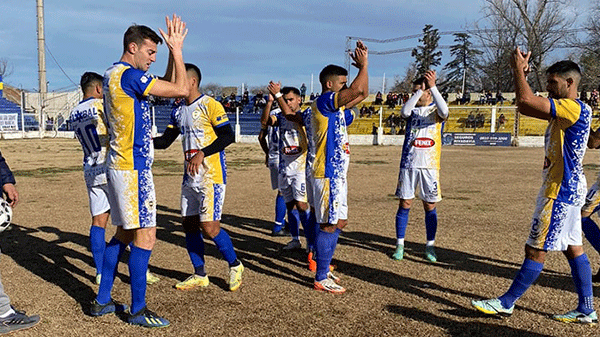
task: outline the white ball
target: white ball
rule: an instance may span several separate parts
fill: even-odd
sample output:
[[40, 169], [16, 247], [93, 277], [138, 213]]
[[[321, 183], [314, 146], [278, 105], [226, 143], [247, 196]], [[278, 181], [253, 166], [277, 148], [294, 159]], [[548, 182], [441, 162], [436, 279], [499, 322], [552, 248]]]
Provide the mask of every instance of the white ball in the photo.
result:
[[10, 205], [6, 200], [2, 199], [0, 199], [0, 232], [2, 232], [8, 228], [11, 223], [12, 217], [12, 209]]

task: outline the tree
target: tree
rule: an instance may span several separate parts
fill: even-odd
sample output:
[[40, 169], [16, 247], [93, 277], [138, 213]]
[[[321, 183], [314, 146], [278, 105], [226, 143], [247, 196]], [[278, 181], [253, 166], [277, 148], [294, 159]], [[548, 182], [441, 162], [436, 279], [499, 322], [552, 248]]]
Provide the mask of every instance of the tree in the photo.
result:
[[7, 59], [1, 58], [0, 61], [0, 77], [6, 78], [7, 77], [12, 74], [13, 69]]
[[422, 75], [433, 67], [441, 64], [441, 59], [442, 51], [436, 51], [440, 37], [437, 29], [432, 29], [432, 25], [426, 24], [423, 30], [424, 35], [418, 42], [422, 42], [422, 46], [418, 46], [412, 50], [411, 56], [415, 57], [415, 59], [417, 66], [417, 74]]
[[406, 68], [405, 73], [403, 77], [396, 75], [394, 79], [394, 84], [390, 91], [395, 92], [412, 92], [412, 83], [415, 79], [417, 74], [417, 65], [413, 62]]
[[534, 81], [534, 87], [539, 90], [543, 88], [542, 81], [544, 63], [546, 56], [558, 46], [560, 41], [565, 42], [570, 39], [573, 33], [571, 29], [576, 17], [570, 17], [565, 8], [571, 4], [571, 0], [485, 0], [483, 11], [486, 19], [492, 21], [492, 29], [499, 28], [498, 34], [505, 34], [509, 37], [515, 37], [515, 42], [522, 45], [526, 50], [533, 52], [530, 60]]
[[444, 84], [450, 88], [454, 88], [458, 87], [462, 88], [461, 92], [465, 92], [465, 88], [469, 91], [473, 90], [476, 84], [478, 77], [476, 75], [478, 71], [478, 58], [483, 52], [477, 49], [474, 49], [470, 40], [470, 35], [466, 33], [454, 33], [456, 44], [450, 47], [450, 54], [455, 58], [446, 64], [443, 69], [448, 70], [446, 82]]
[[581, 54], [579, 57], [579, 62], [582, 72], [582, 77], [580, 85], [581, 90], [593, 90], [594, 88], [598, 88], [600, 72], [600, 23], [597, 19], [600, 14], [600, 0], [596, 0], [591, 9], [586, 25], [587, 36], [585, 40], [576, 42], [575, 46], [581, 50]]
[[209, 84], [202, 85], [200, 89], [200, 91], [207, 94], [211, 94], [215, 97], [221, 96], [223, 92], [223, 88], [220, 84], [212, 83], [207, 83]]

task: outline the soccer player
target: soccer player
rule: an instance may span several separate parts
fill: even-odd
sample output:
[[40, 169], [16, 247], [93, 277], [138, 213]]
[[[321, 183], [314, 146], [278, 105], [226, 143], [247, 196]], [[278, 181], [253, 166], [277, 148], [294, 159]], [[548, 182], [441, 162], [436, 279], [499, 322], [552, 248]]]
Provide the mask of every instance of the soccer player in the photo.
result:
[[195, 272], [185, 280], [176, 284], [176, 288], [182, 290], [209, 286], [209, 280], [205, 270], [203, 234], [213, 241], [229, 265], [229, 287], [231, 291], [237, 290], [241, 284], [244, 267], [237, 258], [230, 237], [220, 226], [220, 221], [225, 194], [226, 178], [225, 147], [234, 142], [234, 133], [222, 105], [211, 97], [200, 93], [201, 72], [197, 66], [187, 63], [186, 68], [190, 93], [185, 98], [185, 104], [172, 110], [170, 123], [162, 136], [154, 139], [154, 147], [158, 149], [166, 149], [181, 133], [184, 156], [184, 171], [181, 196], [181, 209], [187, 249]]
[[[151, 167], [153, 160], [153, 147], [151, 134], [152, 118], [146, 97], [149, 94], [161, 97], [183, 97], [190, 93], [182, 53], [183, 42], [188, 31], [180, 17], [173, 15], [173, 19], [166, 18], [167, 33], [159, 30], [169, 49], [174, 70], [166, 72], [166, 80], [159, 79], [147, 73], [150, 66], [156, 59], [157, 45], [163, 41], [150, 27], [139, 25], [132, 25], [125, 31], [121, 59], [106, 71], [103, 82], [105, 111], [110, 138], [109, 149], [106, 162], [109, 197], [112, 224], [117, 226], [116, 234], [106, 246], [102, 270], [102, 277], [97, 296], [93, 302], [90, 312], [94, 317], [125, 310], [125, 306], [117, 303], [111, 299], [111, 292], [120, 256], [129, 243], [133, 242], [128, 263], [129, 267], [132, 298], [131, 307], [126, 319], [131, 324], [151, 328], [168, 326], [170, 322], [147, 309], [145, 300], [146, 288], [146, 273], [151, 252], [156, 240], [156, 201]], [[174, 73], [174, 77], [170, 78], [170, 73]]]
[[[585, 203], [582, 209], [581, 218], [582, 216], [582, 230], [586, 238], [595, 249], [598, 252], [600, 252], [600, 230], [595, 221], [591, 219], [592, 214], [596, 213], [600, 208], [600, 193], [598, 193], [600, 189], [600, 176], [598, 176], [597, 180], [588, 191]], [[600, 148], [600, 127], [596, 131], [590, 130], [590, 136], [588, 142], [588, 148], [592, 149], [596, 149]], [[592, 282], [600, 282], [600, 269], [592, 278]]]
[[[95, 283], [100, 285], [105, 246], [105, 230], [108, 222], [110, 206], [108, 196], [105, 161], [109, 140], [105, 123], [103, 104], [103, 76], [93, 72], [86, 72], [81, 76], [80, 85], [84, 95], [82, 101], [72, 110], [69, 119], [77, 137], [83, 149], [84, 154], [83, 163], [84, 177], [88, 191], [90, 210], [92, 217], [92, 225], [90, 229], [90, 240], [91, 250], [96, 269]], [[147, 284], [156, 283], [160, 279], [147, 271]]]
[[425, 254], [427, 259], [432, 262], [437, 262], [434, 245], [437, 223], [436, 203], [442, 200], [439, 182], [439, 175], [443, 124], [448, 117], [448, 107], [437, 88], [435, 83], [436, 75], [434, 71], [430, 70], [413, 82], [413, 95], [402, 107], [401, 114], [403, 118], [408, 119], [403, 147], [396, 195], [400, 198], [399, 205], [396, 215], [396, 236], [397, 240], [396, 249], [392, 257], [396, 260], [402, 260], [404, 253], [404, 239], [409, 216], [409, 212], [418, 186], [418, 196], [423, 202], [427, 240]]
[[[288, 219], [294, 218], [292, 211], [294, 207], [298, 210], [299, 218], [304, 227], [307, 241], [307, 248], [313, 247], [314, 224], [310, 221], [311, 215], [309, 207], [306, 184], [306, 172], [308, 145], [307, 136], [302, 121], [287, 120], [301, 112], [301, 96], [298, 88], [290, 87], [281, 88], [280, 84], [271, 81], [268, 87], [271, 95], [277, 99], [283, 113], [269, 116], [266, 125], [277, 125], [279, 130], [279, 170], [278, 181], [279, 191], [284, 197], [288, 213]], [[287, 250], [300, 248], [298, 222], [290, 220], [290, 232], [293, 240], [283, 248]]]
[[95, 282], [100, 285], [105, 246], [105, 231], [109, 216], [110, 207], [108, 197], [105, 160], [109, 141], [105, 121], [102, 97], [103, 76], [93, 72], [86, 72], [81, 76], [80, 85], [84, 95], [82, 101], [72, 110], [69, 119], [84, 152], [83, 163], [84, 177], [88, 192], [90, 210], [92, 217], [92, 225], [90, 229], [90, 236], [91, 250], [96, 269]]
[[329, 269], [330, 263], [334, 254], [340, 232], [347, 224], [347, 174], [350, 152], [347, 131], [347, 126], [351, 124], [354, 118], [354, 113], [350, 109], [368, 96], [368, 50], [362, 41], [358, 41], [354, 52], [350, 55], [359, 72], [349, 88], [347, 84], [347, 70], [337, 65], [328, 65], [321, 71], [319, 78], [322, 88], [322, 93], [313, 103], [311, 108], [312, 112], [311, 121], [315, 153], [315, 157], [313, 165], [313, 183], [316, 221], [320, 226], [320, 230], [316, 233], [315, 244], [317, 269], [313, 289], [338, 294], [344, 293], [346, 289], [337, 284], [339, 278], [333, 275]]
[[282, 195], [278, 188], [279, 148], [279, 129], [277, 125], [266, 125], [270, 115], [275, 115], [281, 111], [280, 108], [272, 109], [274, 100], [272, 95], [269, 95], [267, 102], [264, 108], [261, 118], [261, 130], [258, 137], [259, 143], [266, 156], [265, 163], [269, 169], [272, 189], [278, 191], [275, 203], [275, 222], [272, 231], [272, 236], [286, 236], [284, 225], [286, 211], [286, 204]]
[[517, 47], [511, 60], [515, 80], [516, 100], [520, 112], [525, 115], [550, 121], [545, 136], [545, 155], [542, 184], [533, 216], [530, 233], [525, 248], [525, 260], [507, 292], [498, 298], [483, 300], [472, 300], [472, 306], [486, 314], [507, 316], [512, 314], [516, 300], [521, 297], [540, 274], [548, 251], [562, 251], [568, 260], [579, 299], [577, 308], [564, 314], [552, 315], [553, 319], [564, 322], [593, 324], [597, 322], [597, 315], [594, 309], [590, 264], [582, 246], [581, 209], [585, 199], [586, 182], [582, 165], [589, 134], [591, 117], [591, 110], [589, 106], [577, 99], [577, 89], [581, 76], [579, 66], [571, 61], [560, 61], [547, 68], [547, 88], [549, 98], [536, 97], [525, 79], [529, 69], [528, 62], [532, 52], [524, 54]]

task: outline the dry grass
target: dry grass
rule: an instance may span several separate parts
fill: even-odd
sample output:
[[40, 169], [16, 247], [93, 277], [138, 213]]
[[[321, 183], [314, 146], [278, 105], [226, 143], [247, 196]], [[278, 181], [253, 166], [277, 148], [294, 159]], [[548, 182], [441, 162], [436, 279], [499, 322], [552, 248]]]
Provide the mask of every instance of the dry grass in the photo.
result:
[[[403, 262], [395, 262], [389, 258], [394, 246], [394, 216], [398, 202], [394, 199], [400, 152], [400, 147], [353, 147], [349, 179], [350, 224], [342, 235], [334, 258], [347, 293], [339, 296], [312, 291], [312, 274], [305, 268], [304, 253], [281, 254], [280, 249], [288, 239], [269, 237], [275, 197], [258, 145], [233, 145], [226, 151], [230, 163], [223, 226], [230, 234], [238, 254], [245, 265], [244, 283], [237, 293], [227, 292], [227, 266], [212, 243], [207, 241], [207, 270], [212, 283], [207, 289], [182, 292], [172, 286], [193, 271], [187, 255], [179, 214], [182, 149], [176, 144], [166, 151], [157, 151], [155, 174], [158, 202], [158, 241], [150, 261], [151, 271], [161, 277], [161, 282], [147, 287], [148, 306], [171, 321], [172, 327], [151, 331], [128, 325], [116, 316], [93, 318], [84, 313], [98, 288], [93, 283], [94, 269], [88, 242], [90, 220], [82, 172], [71, 169], [81, 164], [81, 153], [75, 140], [16, 140], [0, 142], [0, 149], [17, 176], [22, 202], [15, 210], [15, 226], [0, 235], [3, 256], [0, 265], [4, 285], [15, 306], [43, 316], [40, 325], [14, 336], [325, 336], [598, 336], [599, 328], [569, 325], [549, 320], [548, 315], [574, 308], [577, 300], [566, 260], [558, 253], [551, 254], [539, 279], [518, 303], [513, 317], [505, 319], [483, 317], [470, 307], [470, 299], [500, 295], [507, 289], [523, 258], [523, 248], [540, 180], [544, 150], [537, 148], [495, 148], [445, 147], [443, 152], [441, 182], [444, 199], [439, 205], [438, 264], [427, 263], [423, 257], [425, 234], [422, 209], [417, 202], [411, 212], [407, 238], [407, 256]], [[130, 302], [127, 265], [121, 262], [112, 297], [125, 302]], [[586, 158], [588, 179], [590, 186], [597, 174], [598, 153], [590, 151]], [[595, 272], [599, 256], [585, 243]]]

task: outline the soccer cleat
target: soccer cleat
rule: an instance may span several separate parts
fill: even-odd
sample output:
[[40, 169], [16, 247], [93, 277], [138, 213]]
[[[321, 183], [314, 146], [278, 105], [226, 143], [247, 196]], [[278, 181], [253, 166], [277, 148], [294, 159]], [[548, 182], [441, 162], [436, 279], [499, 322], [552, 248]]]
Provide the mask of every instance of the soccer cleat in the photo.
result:
[[472, 300], [471, 304], [478, 310], [486, 314], [491, 315], [495, 315], [508, 316], [512, 315], [513, 309], [514, 309], [514, 305], [508, 309], [503, 307], [500, 300], [497, 298], [492, 299], [482, 300]]
[[239, 288], [242, 283], [242, 274], [244, 270], [244, 268], [241, 261], [239, 265], [234, 267], [230, 267], [229, 276], [229, 287], [230, 291], [235, 291]]
[[330, 270], [327, 274], [327, 278], [328, 278], [335, 282], [335, 283], [339, 283], [341, 279], [333, 274]]
[[176, 284], [174, 288], [181, 290], [187, 290], [198, 287], [207, 287], [209, 284], [209, 280], [207, 276], [202, 276], [195, 274], [193, 274], [185, 280]]
[[170, 322], [144, 307], [138, 313], [134, 314], [130, 314], [127, 318], [127, 323], [134, 325], [139, 325], [143, 327], [150, 328], [159, 328], [168, 327], [170, 324]]
[[283, 226], [281, 225], [274, 225], [272, 231], [271, 235], [274, 236], [278, 237], [281, 236], [286, 236], [287, 234]]
[[302, 246], [299, 240], [294, 239], [286, 244], [282, 249], [285, 250], [290, 250], [301, 249]]
[[160, 279], [160, 278], [154, 275], [148, 270], [147, 269], [146, 278], [147, 278], [146, 283], [149, 285], [156, 283], [161, 280]]
[[335, 294], [340, 294], [345, 293], [346, 289], [336, 283], [330, 278], [325, 278], [324, 280], [318, 281], [315, 280], [314, 284], [314, 288], [315, 290], [327, 292]]
[[394, 253], [392, 256], [393, 259], [398, 261], [403, 259], [404, 253], [404, 245], [397, 245]]
[[428, 261], [429, 260], [431, 262], [437, 262], [437, 257], [435, 253], [435, 247], [433, 246], [426, 246], [425, 255]]
[[96, 274], [95, 278], [95, 282], [98, 286], [100, 284], [101, 280], [101, 274]]
[[13, 308], [14, 312], [6, 317], [0, 319], [0, 334], [8, 333], [8, 332], [25, 329], [32, 327], [39, 323], [40, 319], [39, 315], [27, 316], [24, 311], [18, 311]]
[[107, 303], [103, 305], [98, 303], [95, 298], [91, 305], [90, 311], [90, 315], [95, 316], [101, 316], [112, 313], [120, 313], [125, 312], [128, 308], [127, 304], [122, 304], [117, 302], [112, 299]]
[[552, 316], [553, 319], [561, 322], [570, 323], [590, 324], [592, 325], [598, 322], [596, 310], [587, 315], [576, 310], [572, 310], [564, 314], [557, 314]]

